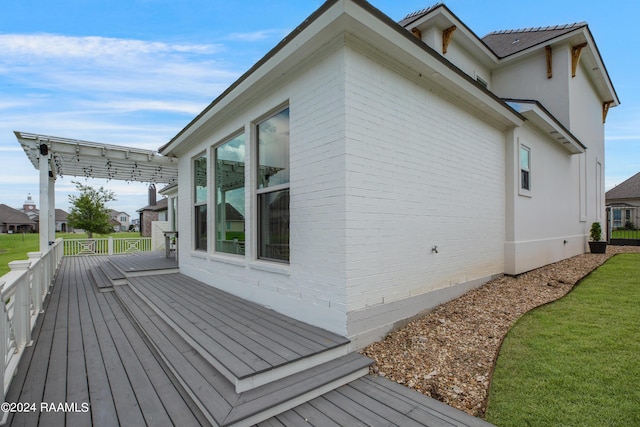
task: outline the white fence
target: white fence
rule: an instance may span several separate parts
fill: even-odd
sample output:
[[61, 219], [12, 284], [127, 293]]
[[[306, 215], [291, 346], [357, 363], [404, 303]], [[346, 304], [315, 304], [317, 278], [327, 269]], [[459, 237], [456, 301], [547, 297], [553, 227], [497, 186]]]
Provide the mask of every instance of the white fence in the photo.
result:
[[[0, 363], [0, 377], [3, 381], [3, 397], [5, 397], [24, 350], [31, 342], [31, 332], [39, 314], [43, 311], [43, 302], [54, 280], [63, 256], [63, 246], [62, 239], [58, 239], [45, 253], [37, 252], [28, 253], [29, 260], [13, 261], [9, 263], [11, 271], [0, 278], [0, 290], [3, 304], [0, 316], [0, 355], [4, 356], [4, 363]], [[7, 412], [1, 422], [6, 420]]]
[[111, 238], [83, 239], [64, 239], [64, 256], [91, 255], [109, 255], [151, 251], [151, 238], [139, 237], [141, 238]]

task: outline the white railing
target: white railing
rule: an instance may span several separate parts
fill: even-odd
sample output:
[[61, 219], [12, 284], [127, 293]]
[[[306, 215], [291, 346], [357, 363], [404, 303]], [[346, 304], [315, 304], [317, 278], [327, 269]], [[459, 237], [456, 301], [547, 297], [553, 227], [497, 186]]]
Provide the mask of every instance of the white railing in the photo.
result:
[[151, 238], [142, 237], [136, 238], [111, 238], [81, 239], [64, 239], [64, 256], [93, 255], [109, 255], [151, 251]]
[[[0, 316], [0, 354], [3, 358], [4, 363], [0, 363], [0, 377], [3, 381], [3, 397], [5, 397], [25, 347], [31, 344], [31, 331], [39, 315], [43, 310], [43, 302], [54, 280], [63, 256], [63, 248], [62, 239], [57, 239], [47, 252], [32, 252], [28, 254], [29, 260], [11, 261], [9, 265], [11, 271], [0, 278], [0, 289], [2, 300], [2, 312]], [[6, 419], [6, 412], [2, 421]]]

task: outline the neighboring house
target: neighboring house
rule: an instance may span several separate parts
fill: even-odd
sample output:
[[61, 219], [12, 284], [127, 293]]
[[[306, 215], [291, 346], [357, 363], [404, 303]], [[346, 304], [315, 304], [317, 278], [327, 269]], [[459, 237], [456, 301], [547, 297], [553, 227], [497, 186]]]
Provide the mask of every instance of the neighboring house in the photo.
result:
[[118, 232], [119, 231], [128, 231], [130, 224], [130, 216], [126, 212], [118, 211], [111, 209], [109, 214], [111, 219], [111, 223], [114, 227], [114, 231]]
[[4, 204], [0, 204], [0, 233], [10, 233], [35, 232], [37, 223], [33, 220], [25, 213]]
[[611, 209], [611, 226], [615, 229], [621, 228], [636, 229], [640, 226], [640, 173], [638, 173], [623, 182], [605, 193], [605, 198], [606, 206]]
[[164, 198], [157, 202], [156, 187], [152, 183], [149, 187], [148, 200], [148, 205], [138, 210], [139, 216], [139, 229], [142, 237], [151, 237], [152, 231], [152, 223], [155, 221], [168, 221], [168, 216], [167, 212], [168, 210], [167, 199]]
[[69, 227], [67, 217], [68, 219], [68, 213], [61, 209], [55, 209], [55, 228], [56, 232], [72, 232], [75, 230]]
[[[159, 151], [164, 155], [179, 157], [178, 198], [181, 272], [247, 299], [262, 303], [283, 313], [351, 338], [357, 348], [384, 335], [394, 324], [452, 298], [503, 273], [517, 274], [585, 252], [590, 223], [604, 219], [604, 121], [609, 108], [620, 104], [587, 23], [491, 33], [481, 40], [443, 4], [409, 15], [399, 25], [362, 0], [329, 1], [240, 78]], [[246, 234], [244, 254], [231, 254], [221, 242], [224, 225], [207, 206], [218, 206], [234, 194], [234, 208], [245, 213]]]
[[39, 211], [36, 206], [36, 204], [33, 200], [31, 194], [28, 194], [27, 199], [23, 204], [23, 208], [20, 210], [25, 213], [33, 220], [37, 222], [39, 217]]

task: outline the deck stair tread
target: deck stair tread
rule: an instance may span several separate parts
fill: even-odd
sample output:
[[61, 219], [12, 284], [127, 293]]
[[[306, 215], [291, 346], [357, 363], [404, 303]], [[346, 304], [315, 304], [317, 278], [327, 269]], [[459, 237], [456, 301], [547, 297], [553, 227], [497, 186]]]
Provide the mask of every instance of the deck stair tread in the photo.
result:
[[106, 275], [109, 279], [113, 281], [126, 279], [126, 275], [111, 262], [107, 260], [101, 263], [100, 265]]
[[229, 380], [235, 384], [238, 393], [308, 368], [348, 353], [350, 343], [347, 338], [289, 318], [265, 307], [246, 301], [181, 274], [177, 273], [129, 278], [129, 285], [158, 315], [180, 333], [183, 338]]
[[113, 290], [113, 282], [107, 275], [100, 264], [89, 269], [89, 274], [93, 282], [97, 287], [100, 292], [107, 292]]
[[250, 425], [269, 418], [341, 386], [366, 374], [372, 360], [356, 353], [352, 353], [312, 367], [250, 390], [238, 393], [233, 384], [188, 343], [177, 331], [152, 309], [148, 305], [130, 286], [115, 287], [115, 294], [130, 314], [187, 391], [212, 423], [219, 425]]

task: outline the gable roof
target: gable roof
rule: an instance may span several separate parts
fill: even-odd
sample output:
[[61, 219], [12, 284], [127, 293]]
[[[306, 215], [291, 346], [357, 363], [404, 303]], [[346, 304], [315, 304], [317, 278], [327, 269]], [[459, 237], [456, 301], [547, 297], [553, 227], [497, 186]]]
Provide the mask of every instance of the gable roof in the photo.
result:
[[640, 198], [640, 172], [639, 172], [605, 193], [605, 198], [608, 202], [616, 199], [627, 199]]
[[68, 217], [68, 213], [62, 209], [56, 208], [55, 211], [55, 220], [58, 221], [66, 221]]
[[500, 59], [506, 57], [538, 45], [546, 43], [556, 38], [578, 29], [588, 27], [584, 22], [570, 24], [544, 27], [509, 30], [491, 32], [481, 39]]
[[473, 55], [481, 62], [491, 68], [507, 63], [530, 53], [535, 53], [547, 45], [565, 42], [575, 46], [584, 43], [588, 46], [584, 51], [581, 60], [584, 64], [585, 70], [589, 70], [590, 77], [603, 100], [614, 102], [610, 105], [614, 107], [621, 104], [598, 48], [586, 22], [544, 27], [535, 27], [513, 30], [493, 31], [481, 39], [443, 4], [439, 3], [431, 7], [410, 14], [399, 22], [408, 31], [417, 26], [437, 27], [443, 29], [454, 24], [458, 29], [454, 38], [462, 42]]
[[33, 225], [37, 223], [30, 219], [28, 215], [20, 211], [10, 207], [4, 204], [0, 204], [0, 223], [15, 224], [26, 224]]

